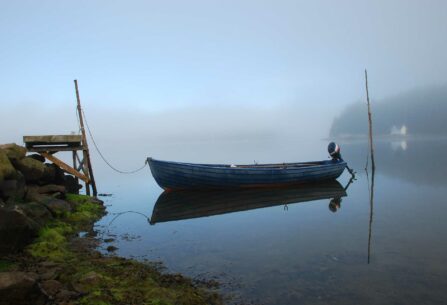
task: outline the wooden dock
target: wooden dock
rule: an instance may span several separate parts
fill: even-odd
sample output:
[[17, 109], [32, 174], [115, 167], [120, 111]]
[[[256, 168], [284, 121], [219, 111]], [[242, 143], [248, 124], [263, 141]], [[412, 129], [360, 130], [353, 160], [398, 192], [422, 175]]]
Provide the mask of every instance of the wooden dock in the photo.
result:
[[[78, 80], [74, 80], [75, 86], [77, 102], [77, 106], [81, 135], [50, 135], [24, 136], [23, 140], [28, 151], [38, 153], [46, 159], [52, 162], [66, 172], [74, 176], [78, 179], [84, 181], [86, 188], [86, 194], [90, 196], [90, 186], [92, 189], [93, 195], [96, 196], [97, 192], [89, 151], [84, 126], [77, 81]], [[54, 155], [58, 152], [69, 152], [72, 151], [73, 167], [67, 164]], [[78, 153], [78, 152], [82, 152], [82, 160]]]
[[[48, 160], [52, 162], [66, 172], [85, 182], [86, 186], [86, 193], [90, 196], [90, 186], [92, 187], [93, 193], [96, 196], [97, 191], [92, 172], [90, 159], [87, 155], [87, 148], [82, 144], [82, 135], [42, 135], [40, 136], [24, 136], [23, 140], [28, 151], [38, 153]], [[63, 151], [67, 152], [72, 151], [73, 167], [67, 164], [54, 155], [58, 152], [63, 152]], [[82, 159], [79, 157], [78, 152], [82, 152]]]

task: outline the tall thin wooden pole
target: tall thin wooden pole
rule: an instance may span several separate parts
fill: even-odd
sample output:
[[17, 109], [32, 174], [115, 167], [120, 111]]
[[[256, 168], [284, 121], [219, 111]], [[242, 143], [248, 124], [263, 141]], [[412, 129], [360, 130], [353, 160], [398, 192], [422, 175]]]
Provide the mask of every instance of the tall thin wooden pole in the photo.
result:
[[372, 125], [372, 117], [371, 112], [369, 95], [368, 88], [368, 80], [367, 71], [365, 68], [365, 83], [366, 87], [367, 103], [368, 110], [369, 130], [369, 139], [370, 149], [371, 159], [372, 171], [376, 170], [375, 169], [374, 150], [373, 144]]
[[[373, 218], [374, 198], [375, 163], [374, 154], [373, 138], [372, 129], [372, 117], [370, 103], [368, 87], [368, 80], [367, 71], [365, 68], [365, 81], [367, 101], [368, 112], [369, 130], [369, 141], [371, 161], [371, 184], [369, 188], [370, 194], [369, 192], [370, 198], [370, 217], [369, 222], [368, 245], [368, 264], [370, 263], [371, 251], [372, 229]], [[368, 177], [368, 162], [365, 169]], [[369, 180], [368, 185], [369, 187]]]
[[[74, 80], [77, 100], [77, 108], [82, 136], [83, 151], [84, 159], [84, 163], [86, 163], [86, 167], [87, 167], [85, 170], [90, 180], [94, 196], [97, 196], [97, 191], [93, 173], [88, 146], [86, 136], [83, 119], [82, 111], [78, 86], [77, 80]], [[86, 191], [87, 195], [91, 195], [90, 194], [89, 184], [86, 184]]]

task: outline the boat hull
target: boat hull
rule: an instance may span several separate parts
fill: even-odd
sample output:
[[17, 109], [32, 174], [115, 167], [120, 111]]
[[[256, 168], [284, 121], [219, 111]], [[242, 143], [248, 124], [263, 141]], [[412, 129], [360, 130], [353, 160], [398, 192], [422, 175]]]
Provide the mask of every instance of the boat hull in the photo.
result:
[[166, 190], [193, 189], [227, 189], [288, 186], [298, 184], [336, 179], [340, 176], [346, 167], [346, 163], [342, 160], [336, 160], [296, 163], [272, 164], [244, 165], [200, 164], [186, 163], [156, 160], [148, 157], [148, 161], [153, 176], [159, 186]]

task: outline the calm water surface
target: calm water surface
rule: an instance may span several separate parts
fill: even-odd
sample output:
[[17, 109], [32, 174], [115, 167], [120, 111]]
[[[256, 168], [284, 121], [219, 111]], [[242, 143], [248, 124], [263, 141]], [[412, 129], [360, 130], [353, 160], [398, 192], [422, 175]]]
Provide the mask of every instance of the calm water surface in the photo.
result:
[[[342, 155], [357, 172], [357, 180], [350, 184], [335, 213], [328, 208], [333, 197], [340, 197], [351, 176], [346, 172], [338, 179], [339, 184], [304, 189], [269, 192], [263, 191], [247, 193], [200, 193], [164, 201], [162, 197], [153, 209], [162, 192], [147, 169], [134, 176], [117, 175], [100, 166], [100, 161], [95, 161], [97, 178], [101, 192], [114, 194], [106, 198], [109, 214], [96, 225], [102, 237], [116, 237], [117, 254], [121, 256], [161, 261], [170, 272], [179, 272], [198, 279], [216, 279], [222, 284], [220, 290], [233, 304], [447, 304], [447, 237], [447, 212], [446, 208], [447, 172], [444, 161], [447, 150], [447, 140], [376, 141], [376, 170], [373, 205], [370, 201], [370, 184], [364, 171], [367, 149], [366, 142], [342, 143]], [[178, 161], [229, 163], [278, 162], [316, 160], [327, 158], [325, 141], [305, 141], [297, 142], [288, 140], [229, 141], [209, 141], [193, 143], [168, 143], [147, 147], [146, 151], [132, 152], [138, 155]], [[117, 214], [132, 211], [144, 214], [130, 213]]]

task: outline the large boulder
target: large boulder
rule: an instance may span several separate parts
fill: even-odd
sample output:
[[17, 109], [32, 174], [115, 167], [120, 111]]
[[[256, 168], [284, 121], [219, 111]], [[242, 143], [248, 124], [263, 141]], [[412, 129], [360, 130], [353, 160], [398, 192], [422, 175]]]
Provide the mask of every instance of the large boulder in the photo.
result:
[[30, 154], [32, 155], [28, 155], [28, 157], [34, 159], [43, 163], [44, 163], [46, 159], [42, 155], [38, 154]]
[[13, 143], [9, 144], [6, 144], [0, 145], [0, 149], [2, 149], [7, 155], [9, 159], [13, 162], [23, 159], [25, 157], [27, 150], [26, 148]]
[[38, 188], [38, 192], [41, 194], [49, 194], [60, 193], [64, 194], [66, 193], [66, 189], [65, 186], [61, 185], [49, 184], [41, 186]]
[[50, 198], [47, 200], [45, 200], [44, 204], [50, 211], [54, 216], [62, 216], [72, 211], [71, 205], [67, 202], [66, 201], [54, 198]]
[[52, 184], [56, 182], [56, 166], [53, 164], [44, 164], [45, 167], [43, 176], [40, 178], [41, 182], [44, 183]]
[[0, 209], [0, 256], [21, 251], [28, 244], [38, 235], [38, 231], [40, 227], [37, 223], [25, 215], [22, 211], [4, 207]]
[[79, 194], [79, 191], [82, 187], [83, 186], [79, 184], [77, 179], [74, 177], [70, 175], [65, 175], [65, 185], [64, 183], [67, 192], [70, 193], [75, 194]]
[[17, 174], [16, 170], [15, 169], [11, 163], [5, 151], [1, 149], [0, 150], [0, 182], [6, 179], [12, 179], [16, 178]]
[[16, 166], [18, 170], [22, 172], [25, 177], [26, 181], [37, 181], [44, 175], [45, 169], [45, 165], [41, 162], [29, 157], [22, 158], [24, 159], [18, 161]]
[[40, 194], [39, 190], [39, 186], [31, 184], [28, 184], [26, 193], [25, 198], [26, 201], [33, 202], [33, 201], [36, 202], [43, 203], [47, 196]]
[[34, 304], [36, 305], [45, 304], [47, 299], [39, 288], [35, 275], [30, 273], [20, 272], [0, 272], [0, 305], [8, 305], [12, 304], [17, 305], [25, 305]]
[[19, 172], [17, 172], [17, 176], [16, 179], [11, 179], [0, 182], [0, 197], [8, 201], [21, 201], [25, 196], [26, 188], [26, 184], [24, 176]]
[[30, 203], [22, 204], [16, 204], [14, 208], [14, 209], [18, 210], [22, 212], [28, 217], [34, 221], [41, 226], [44, 226], [49, 221], [53, 218], [51, 213], [45, 205], [39, 203], [33, 202], [28, 202]]

